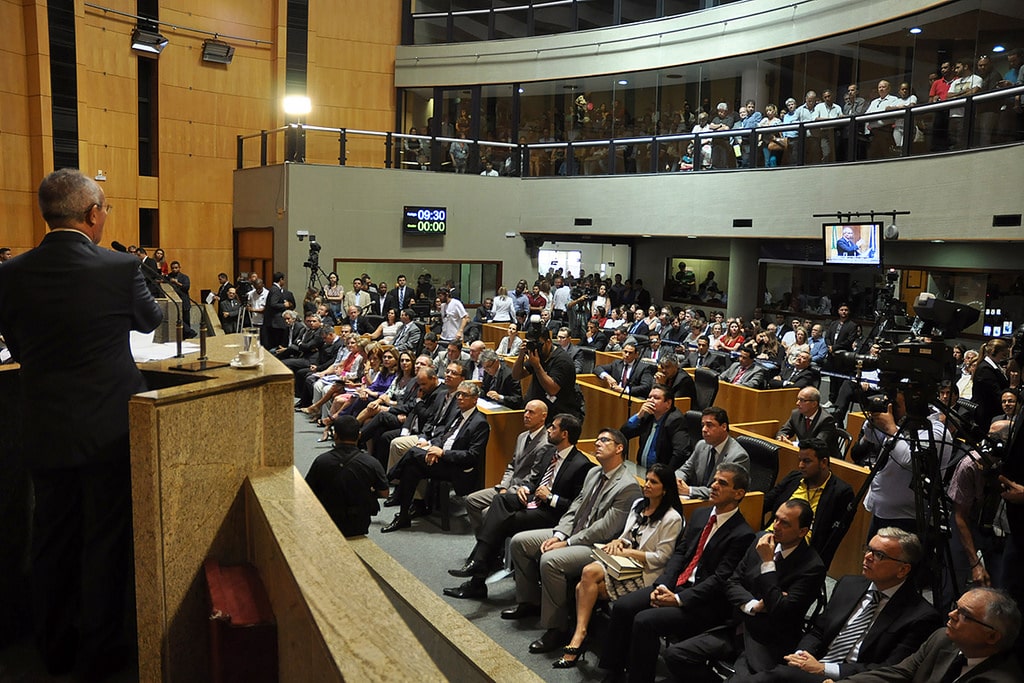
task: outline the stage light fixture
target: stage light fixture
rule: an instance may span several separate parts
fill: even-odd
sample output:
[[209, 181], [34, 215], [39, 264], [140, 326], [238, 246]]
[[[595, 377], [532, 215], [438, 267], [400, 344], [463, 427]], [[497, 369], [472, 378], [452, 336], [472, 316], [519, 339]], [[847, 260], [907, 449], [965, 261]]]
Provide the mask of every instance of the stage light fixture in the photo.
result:
[[207, 62], [227, 65], [231, 63], [236, 49], [228, 43], [215, 39], [209, 39], [203, 42], [202, 55], [202, 61]]
[[162, 51], [167, 45], [169, 41], [155, 29], [137, 27], [133, 30], [131, 47], [132, 51], [141, 56], [156, 59]]

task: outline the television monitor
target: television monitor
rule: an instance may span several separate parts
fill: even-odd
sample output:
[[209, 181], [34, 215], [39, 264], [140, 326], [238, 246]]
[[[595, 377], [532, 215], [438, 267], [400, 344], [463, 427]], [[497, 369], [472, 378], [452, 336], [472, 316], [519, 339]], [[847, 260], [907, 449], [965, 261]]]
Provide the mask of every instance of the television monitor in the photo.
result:
[[872, 222], [868, 223], [823, 223], [824, 260], [827, 265], [869, 265], [880, 266], [882, 262], [882, 223]]

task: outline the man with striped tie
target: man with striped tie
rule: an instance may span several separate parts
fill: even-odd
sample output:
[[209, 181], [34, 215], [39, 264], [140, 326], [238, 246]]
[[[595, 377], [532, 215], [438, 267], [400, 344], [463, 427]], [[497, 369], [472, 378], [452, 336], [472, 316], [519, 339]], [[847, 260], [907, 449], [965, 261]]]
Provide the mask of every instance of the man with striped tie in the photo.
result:
[[[582, 429], [580, 419], [568, 414], [558, 414], [544, 432], [543, 423], [548, 411], [542, 401], [529, 401], [526, 409], [539, 417], [539, 425], [533, 433], [544, 441], [544, 445], [537, 447], [540, 457], [530, 471], [521, 480], [510, 479], [504, 490], [489, 498], [485, 515], [483, 510], [470, 512], [487, 495], [479, 491], [467, 497], [467, 508], [478, 540], [463, 568], [449, 570], [449, 575], [471, 579], [456, 588], [444, 588], [444, 594], [455, 598], [482, 599], [488, 595], [484, 578], [496, 567], [505, 539], [521, 531], [553, 527], [579, 494], [587, 474], [594, 465], [576, 446]], [[533, 453], [534, 447], [524, 446], [524, 451]], [[530, 429], [526, 416], [523, 423]]]
[[914, 566], [923, 558], [923, 550], [917, 535], [893, 527], [879, 530], [866, 545], [861, 576], [845, 576], [839, 580], [827, 605], [801, 640], [795, 652], [785, 656], [785, 663], [755, 675], [734, 680], [764, 682], [820, 683], [828, 679], [845, 678], [856, 673], [897, 663], [914, 652], [940, 623], [939, 613], [921, 597], [912, 580], [908, 580]]

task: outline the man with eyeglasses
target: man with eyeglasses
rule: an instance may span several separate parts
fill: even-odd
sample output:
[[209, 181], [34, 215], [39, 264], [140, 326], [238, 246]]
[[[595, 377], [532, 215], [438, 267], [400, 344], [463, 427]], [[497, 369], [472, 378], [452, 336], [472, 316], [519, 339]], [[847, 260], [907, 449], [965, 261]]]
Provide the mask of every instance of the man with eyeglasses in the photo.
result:
[[391, 523], [381, 529], [383, 534], [412, 526], [410, 508], [415, 494], [422, 480], [427, 479], [452, 481], [456, 495], [466, 495], [473, 490], [478, 468], [483, 467], [486, 448], [490, 433], [490, 427], [486, 417], [477, 408], [480, 387], [470, 382], [462, 381], [453, 395], [458, 411], [453, 420], [446, 425], [444, 431], [428, 441], [420, 439], [417, 445], [408, 450], [388, 474], [391, 480], [398, 480], [396, 494], [399, 510]]
[[510, 549], [515, 569], [517, 606], [501, 611], [502, 619], [520, 619], [540, 614], [540, 625], [546, 629], [543, 635], [529, 646], [530, 653], [546, 653], [560, 648], [569, 641], [568, 624], [568, 588], [579, 576], [584, 566], [591, 561], [593, 544], [609, 542], [621, 533], [631, 504], [642, 494], [636, 480], [624, 465], [626, 439], [619, 430], [603, 429], [595, 440], [594, 451], [600, 467], [591, 468], [585, 477], [582, 489], [553, 529], [539, 529], [517, 533], [512, 539]]
[[519, 409], [523, 404], [521, 383], [513, 378], [510, 370], [493, 349], [485, 349], [480, 353], [479, 364], [483, 371], [481, 386], [482, 394], [490, 400], [512, 409]]
[[1019, 608], [1010, 596], [1003, 591], [989, 588], [976, 588], [964, 594], [949, 613], [946, 625], [934, 632], [918, 650], [898, 664], [850, 677], [839, 683], [945, 683], [955, 681], [959, 683], [1018, 683], [1024, 679], [1024, 674], [1011, 649], [1020, 630], [1021, 616]]
[[836, 679], [899, 662], [914, 652], [940, 623], [938, 612], [921, 597], [912, 581], [908, 581], [914, 566], [923, 558], [923, 549], [917, 535], [896, 528], [884, 528], [872, 537], [865, 549], [861, 576], [846, 575], [838, 581], [826, 606], [800, 641], [795, 652], [785, 656], [785, 663], [749, 677], [734, 678], [733, 681], [820, 683], [828, 679]]
[[594, 369], [594, 374], [605, 383], [608, 388], [617, 393], [638, 398], [646, 398], [652, 386], [653, 375], [651, 365], [640, 363], [636, 343], [628, 342], [623, 346], [621, 359], [614, 361], [610, 364], [599, 366]]
[[[61, 169], [45, 177], [38, 189], [38, 204], [49, 231], [38, 246], [0, 266], [0, 328], [14, 360], [20, 364], [19, 416], [4, 414], [5, 433], [20, 419], [21, 443], [5, 443], [5, 456], [24, 460], [32, 478], [35, 509], [32, 533], [31, 604], [40, 656], [51, 676], [70, 673], [77, 663], [85, 680], [101, 666], [124, 661], [116, 658], [123, 642], [134, 639], [124, 622], [126, 585], [133, 585], [131, 561], [132, 516], [128, 403], [131, 395], [146, 388], [131, 354], [129, 331], [152, 332], [164, 318], [146, 285], [138, 258], [99, 247], [110, 207], [100, 186], [76, 169]], [[74, 352], [68, 354], [68, 337], [40, 324], [40, 311], [62, 311], [62, 323], [72, 332]], [[54, 406], [72, 397], [74, 406], [54, 418]]]
[[809, 438], [820, 437], [835, 430], [836, 426], [835, 420], [826, 412], [820, 408], [820, 393], [815, 387], [804, 387], [798, 393], [796, 401], [796, 407], [792, 412], [788, 421], [782, 426], [775, 437], [788, 443], [801, 442]]

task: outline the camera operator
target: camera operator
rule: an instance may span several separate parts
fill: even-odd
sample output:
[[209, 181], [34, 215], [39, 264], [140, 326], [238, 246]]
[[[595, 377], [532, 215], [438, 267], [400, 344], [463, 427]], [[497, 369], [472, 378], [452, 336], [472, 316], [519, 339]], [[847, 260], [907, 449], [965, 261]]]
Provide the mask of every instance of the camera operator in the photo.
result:
[[888, 459], [875, 475], [862, 505], [874, 516], [868, 534], [869, 539], [881, 528], [892, 526], [916, 533], [917, 526], [915, 493], [912, 483], [913, 475], [913, 453], [910, 440], [915, 439], [921, 444], [935, 443], [940, 469], [944, 474], [950, 464], [953, 451], [953, 442], [944, 425], [931, 419], [925, 419], [928, 428], [917, 429], [915, 434], [904, 434], [897, 436], [907, 416], [904, 393], [899, 391], [895, 402], [891, 403], [882, 396], [872, 397], [865, 407], [867, 418], [862, 435], [861, 445], [884, 447], [894, 440]]
[[[990, 586], [998, 583], [1001, 555], [992, 528], [1001, 489], [996, 475], [1001, 449], [994, 447], [981, 456], [975, 451], [965, 455], [957, 464], [948, 486], [948, 494], [953, 504], [952, 517], [954, 533], [950, 541], [955, 573], [959, 583], [955, 591], [958, 596], [965, 586]], [[988, 431], [988, 444], [1004, 444], [1010, 428], [1010, 420], [993, 422]]]
[[576, 396], [576, 373], [573, 362], [566, 352], [552, 343], [550, 330], [544, 329], [537, 318], [532, 318], [526, 330], [526, 337], [512, 370], [513, 379], [520, 381], [529, 376], [533, 376], [523, 400], [542, 400], [548, 407], [548, 413], [553, 416], [563, 413], [568, 413], [577, 417], [582, 417], [582, 411]]

